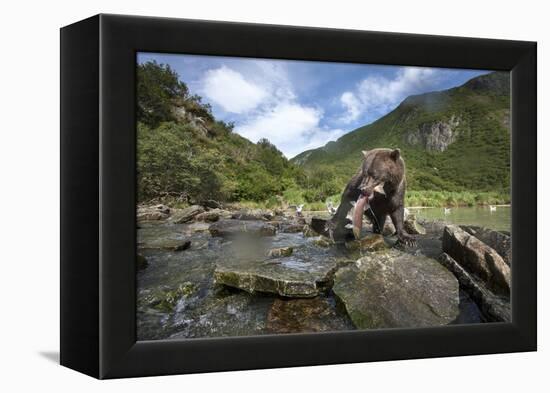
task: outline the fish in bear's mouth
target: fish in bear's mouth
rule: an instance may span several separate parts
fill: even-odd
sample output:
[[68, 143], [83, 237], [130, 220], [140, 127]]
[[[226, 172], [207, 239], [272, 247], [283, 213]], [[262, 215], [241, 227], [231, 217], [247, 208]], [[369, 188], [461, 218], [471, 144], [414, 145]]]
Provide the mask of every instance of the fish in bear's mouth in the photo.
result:
[[356, 239], [360, 239], [360, 234], [361, 234], [363, 214], [369, 207], [369, 203], [374, 197], [374, 193], [376, 192], [385, 196], [385, 194], [382, 183], [374, 188], [372, 193], [368, 193], [363, 189], [360, 190], [361, 192], [354, 206], [353, 219], [353, 234]]

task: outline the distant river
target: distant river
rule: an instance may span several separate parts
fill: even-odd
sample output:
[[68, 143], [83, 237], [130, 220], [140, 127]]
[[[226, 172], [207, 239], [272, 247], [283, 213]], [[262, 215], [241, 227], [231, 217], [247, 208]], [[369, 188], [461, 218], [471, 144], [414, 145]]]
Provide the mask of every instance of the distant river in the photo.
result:
[[497, 207], [495, 211], [490, 211], [489, 206], [480, 206], [478, 207], [461, 207], [451, 208], [449, 213], [445, 214], [443, 208], [432, 208], [410, 209], [412, 213], [416, 214], [418, 218], [443, 220], [452, 223], [462, 225], [477, 225], [503, 231], [511, 231], [511, 207]]

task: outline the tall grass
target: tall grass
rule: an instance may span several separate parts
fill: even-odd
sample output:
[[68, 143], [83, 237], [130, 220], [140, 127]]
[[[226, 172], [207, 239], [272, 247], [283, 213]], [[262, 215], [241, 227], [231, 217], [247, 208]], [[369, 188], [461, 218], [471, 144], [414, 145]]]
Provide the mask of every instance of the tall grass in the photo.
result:
[[470, 206], [485, 205], [510, 204], [510, 194], [503, 192], [486, 192], [464, 191], [460, 192], [438, 191], [407, 191], [405, 204], [406, 206], [423, 207], [449, 207]]

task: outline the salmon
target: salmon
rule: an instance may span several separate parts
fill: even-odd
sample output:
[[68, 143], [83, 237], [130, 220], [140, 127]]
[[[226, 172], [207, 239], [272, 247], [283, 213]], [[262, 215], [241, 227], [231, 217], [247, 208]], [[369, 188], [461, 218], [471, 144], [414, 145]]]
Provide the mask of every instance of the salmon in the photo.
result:
[[356, 239], [360, 239], [361, 232], [363, 219], [363, 214], [365, 210], [368, 206], [368, 197], [362, 194], [358, 199], [354, 206], [353, 219], [353, 232]]

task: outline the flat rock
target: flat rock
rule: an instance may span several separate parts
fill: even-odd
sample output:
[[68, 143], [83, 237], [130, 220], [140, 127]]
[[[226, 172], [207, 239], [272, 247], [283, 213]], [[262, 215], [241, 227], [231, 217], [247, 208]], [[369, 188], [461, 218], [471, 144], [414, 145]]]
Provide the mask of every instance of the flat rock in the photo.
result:
[[264, 222], [240, 220], [233, 219], [235, 220], [222, 220], [210, 225], [209, 230], [210, 234], [215, 237], [224, 237], [249, 236], [272, 236], [276, 234], [276, 229], [274, 226]]
[[271, 333], [298, 333], [349, 330], [351, 326], [336, 312], [335, 307], [325, 298], [318, 297], [309, 299], [276, 299], [270, 309], [267, 318], [267, 330]]
[[171, 221], [176, 224], [186, 223], [192, 220], [199, 214], [204, 212], [206, 210], [201, 206], [197, 205], [193, 205], [183, 209], [175, 212], [171, 218]]
[[340, 265], [337, 259], [329, 256], [319, 259], [312, 257], [305, 253], [298, 255], [294, 253], [290, 256], [261, 260], [228, 255], [225, 259], [218, 260], [214, 273], [215, 283], [241, 289], [250, 293], [261, 292], [276, 294], [280, 296], [302, 298], [314, 297], [326, 291], [331, 286], [333, 274]]
[[456, 225], [447, 225], [443, 233], [442, 247], [444, 252], [448, 254], [462, 266], [467, 271], [481, 279], [494, 293], [509, 295], [511, 282], [511, 273], [510, 268], [499, 254], [492, 248], [474, 236], [465, 231]]
[[447, 325], [453, 321], [459, 313], [459, 285], [455, 276], [434, 259], [409, 254], [396, 250], [390, 250], [371, 254], [360, 259], [354, 265], [340, 269], [335, 275], [334, 280], [333, 292], [345, 309], [356, 327], [360, 329], [419, 327]]

